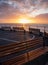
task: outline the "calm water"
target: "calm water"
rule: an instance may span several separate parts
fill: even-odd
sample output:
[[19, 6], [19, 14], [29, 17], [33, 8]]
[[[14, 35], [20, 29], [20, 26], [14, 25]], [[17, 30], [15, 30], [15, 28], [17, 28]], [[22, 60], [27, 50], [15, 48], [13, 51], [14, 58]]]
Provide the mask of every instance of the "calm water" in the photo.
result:
[[25, 25], [21, 24], [0, 24], [0, 28], [2, 26], [11, 26], [11, 27], [15, 26], [19, 27], [18, 26], [20, 27], [25, 26], [23, 27], [27, 30], [30, 28], [28, 27], [40, 29], [43, 33], [44, 32], [44, 28], [45, 26], [45, 31], [48, 32], [48, 24], [23, 24]]

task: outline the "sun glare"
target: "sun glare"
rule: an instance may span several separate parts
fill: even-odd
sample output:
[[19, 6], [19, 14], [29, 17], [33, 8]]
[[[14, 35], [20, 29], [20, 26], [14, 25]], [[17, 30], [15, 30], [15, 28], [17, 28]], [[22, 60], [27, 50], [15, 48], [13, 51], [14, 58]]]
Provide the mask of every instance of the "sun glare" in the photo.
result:
[[25, 24], [30, 23], [30, 20], [25, 18], [21, 18], [23, 19], [19, 19], [19, 23]]

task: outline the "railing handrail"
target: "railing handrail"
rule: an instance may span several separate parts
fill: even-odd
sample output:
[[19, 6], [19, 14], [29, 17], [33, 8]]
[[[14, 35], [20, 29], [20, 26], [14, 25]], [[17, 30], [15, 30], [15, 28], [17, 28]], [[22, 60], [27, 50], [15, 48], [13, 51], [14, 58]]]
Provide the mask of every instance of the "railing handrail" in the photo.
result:
[[40, 40], [44, 41], [43, 40], [43, 37], [39, 37], [37, 38], [36, 38], [32, 40], [32, 39], [21, 42], [14, 43], [3, 46], [0, 46], [0, 49], [7, 48], [10, 46], [14, 46], [19, 45], [25, 43], [29, 43], [27, 42], [31, 43], [29, 42], [35, 43]]
[[[12, 53], [21, 51], [27, 49], [31, 48], [39, 44], [43, 45], [43, 38], [41, 36], [40, 38], [33, 40], [27, 41], [21, 43], [21, 42], [17, 45], [13, 47], [14, 46], [10, 46], [10, 49], [8, 45], [8, 47], [1, 48], [0, 51], [0, 57], [1, 57], [11, 52]], [[36, 42], [35, 40], [36, 40], [38, 41]], [[31, 41], [35, 41], [35, 42], [33, 42]]]

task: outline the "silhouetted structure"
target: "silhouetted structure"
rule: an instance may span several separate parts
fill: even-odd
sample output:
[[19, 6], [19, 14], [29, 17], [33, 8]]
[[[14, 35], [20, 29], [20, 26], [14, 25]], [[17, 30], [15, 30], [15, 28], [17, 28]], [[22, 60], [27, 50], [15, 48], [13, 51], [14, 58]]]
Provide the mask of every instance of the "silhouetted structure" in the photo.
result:
[[33, 28], [29, 28], [29, 32], [35, 34], [40, 35], [40, 29]]
[[0, 28], [1, 30], [10, 31], [11, 29], [11, 27], [4, 26]]
[[22, 27], [13, 27], [12, 30], [17, 31], [24, 31], [24, 28]]

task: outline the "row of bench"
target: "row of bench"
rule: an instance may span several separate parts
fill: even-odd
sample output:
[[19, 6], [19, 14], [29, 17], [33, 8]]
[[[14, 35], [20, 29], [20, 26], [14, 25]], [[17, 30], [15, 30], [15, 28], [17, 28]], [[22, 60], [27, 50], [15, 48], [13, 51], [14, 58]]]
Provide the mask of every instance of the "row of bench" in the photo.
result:
[[[19, 63], [17, 64], [16, 65], [17, 65], [19, 64], [20, 65], [20, 63], [22, 63], [23, 60], [24, 62], [24, 58], [28, 59], [27, 58], [27, 57], [26, 53], [30, 52], [26, 50], [28, 50], [34, 48], [36, 46], [41, 45], [42, 48], [43, 44], [43, 38], [42, 37], [38, 37], [40, 38], [36, 38], [35, 40], [30, 40], [22, 42], [17, 43], [13, 43], [5, 46], [0, 46], [0, 60], [6, 57], [6, 61], [2, 60], [4, 61], [0, 61], [1, 64], [6, 65], [13, 65], [14, 64], [14, 65], [16, 64], [13, 63]], [[7, 57], [14, 54], [15, 52], [17, 54], [19, 51], [21, 54], [21, 51], [27, 51], [26, 52], [22, 54], [14, 57], [13, 58], [9, 58], [9, 60]], [[25, 57], [24, 56], [25, 54]]]

